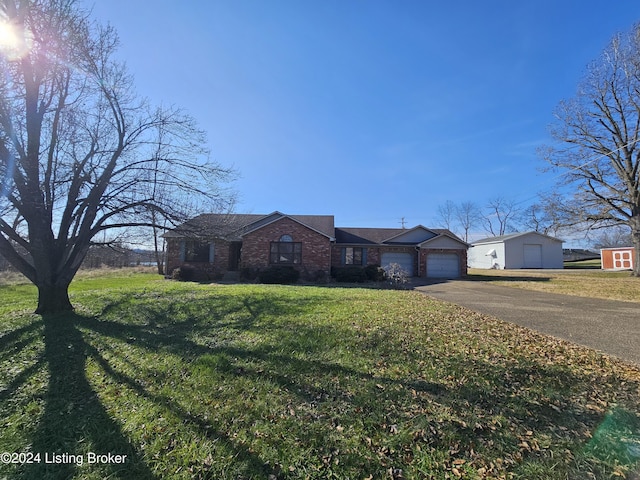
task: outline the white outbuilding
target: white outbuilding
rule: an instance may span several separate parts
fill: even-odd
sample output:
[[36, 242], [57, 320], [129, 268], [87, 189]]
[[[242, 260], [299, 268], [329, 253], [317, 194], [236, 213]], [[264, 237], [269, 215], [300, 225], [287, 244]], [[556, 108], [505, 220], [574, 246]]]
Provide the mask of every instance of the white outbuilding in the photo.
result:
[[562, 240], [533, 231], [523, 233], [516, 233], [483, 239], [472, 243], [468, 251], [468, 264], [469, 268], [491, 269], [563, 269], [563, 259]]

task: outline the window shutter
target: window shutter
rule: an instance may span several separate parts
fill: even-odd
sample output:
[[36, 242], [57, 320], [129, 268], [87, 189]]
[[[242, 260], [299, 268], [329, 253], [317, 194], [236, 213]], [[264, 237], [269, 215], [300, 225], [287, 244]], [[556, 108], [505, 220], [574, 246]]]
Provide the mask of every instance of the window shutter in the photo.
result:
[[180, 240], [179, 247], [179, 258], [180, 262], [184, 262], [185, 260], [186, 242], [183, 238], [183, 240]]
[[367, 265], [367, 248], [362, 247], [362, 265], [365, 266]]
[[210, 243], [209, 248], [209, 263], [213, 263], [214, 261], [215, 247], [214, 243]]
[[344, 246], [341, 250], [341, 265], [345, 265], [346, 263], [346, 249]]

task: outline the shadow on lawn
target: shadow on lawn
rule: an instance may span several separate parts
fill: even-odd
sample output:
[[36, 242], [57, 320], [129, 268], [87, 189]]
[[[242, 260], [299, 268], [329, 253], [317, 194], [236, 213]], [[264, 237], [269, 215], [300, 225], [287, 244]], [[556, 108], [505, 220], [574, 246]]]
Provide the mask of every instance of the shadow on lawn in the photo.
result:
[[[213, 330], [249, 330], [262, 315], [277, 315], [292, 307], [266, 298], [229, 299], [224, 297], [198, 302], [168, 303], [149, 303], [143, 308], [137, 308], [136, 318], [143, 318], [142, 324], [128, 323], [103, 319], [125, 307], [131, 298], [126, 294], [105, 306], [99, 318], [72, 313], [48, 316], [0, 336], [0, 350], [3, 360], [32, 344], [42, 335], [45, 348], [30, 366], [22, 369], [0, 388], [0, 402], [7, 402], [36, 372], [48, 371], [48, 383], [42, 393], [44, 406], [33, 433], [28, 451], [41, 454], [39, 461], [21, 466], [12, 472], [12, 478], [64, 479], [85, 478], [90, 452], [100, 455], [125, 455], [124, 463], [109, 463], [98, 466], [98, 470], [103, 477], [129, 479], [152, 479], [161, 478], [153, 473], [138, 446], [134, 445], [123, 431], [118, 419], [109, 414], [87, 377], [87, 360], [91, 359], [114, 381], [152, 403], [171, 412], [204, 438], [208, 438], [231, 453], [236, 462], [244, 464], [247, 471], [265, 478], [274, 471], [262, 459], [217, 429], [211, 422], [187, 410], [171, 397], [152, 392], [134, 377], [123, 373], [121, 366], [111, 364], [86, 336], [87, 331], [98, 336], [102, 347], [108, 349], [109, 341], [125, 342], [150, 351], [160, 350], [175, 354], [189, 361], [206, 354], [223, 351], [230, 355], [245, 357], [251, 354], [237, 348], [212, 348], [192, 342], [188, 337]], [[211, 322], [201, 322], [203, 308]], [[184, 321], [174, 321], [173, 317], [186, 317]]]
[[[248, 478], [287, 477], [267, 460], [195, 409], [185, 407], [178, 398], [159, 392], [160, 377], [153, 386], [136, 377], [135, 364], [117, 364], [104, 356], [112, 344], [127, 343], [146, 352], [166, 352], [182, 358], [187, 366], [196, 360], [216, 374], [258, 381], [266, 380], [297, 397], [299, 403], [312, 408], [333, 402], [342, 404], [343, 422], [368, 422], [380, 417], [380, 423], [409, 422], [416, 432], [438, 431], [436, 436], [413, 437], [407, 444], [395, 448], [399, 452], [413, 448], [418, 441], [447, 453], [457, 441], [460, 456], [472, 458], [473, 448], [482, 451], [482, 444], [510, 441], [505, 453], [527, 455], [518, 445], [529, 430], [548, 435], [587, 435], [604, 419], [603, 415], [585, 410], [575, 392], [589, 390], [588, 379], [558, 368], [535, 363], [521, 364], [512, 367], [479, 361], [471, 355], [443, 355], [433, 362], [444, 373], [462, 380], [458, 383], [437, 376], [433, 378], [401, 378], [388, 374], [390, 370], [366, 371], [324, 359], [322, 353], [333, 346], [326, 343], [354, 334], [347, 326], [338, 331], [302, 322], [288, 326], [261, 320], [282, 315], [295, 319], [296, 314], [311, 311], [329, 298], [302, 299], [295, 303], [275, 295], [218, 296], [190, 301], [150, 301], [143, 304], [132, 301], [134, 294], [125, 294], [105, 306], [98, 317], [69, 314], [43, 318], [45, 349], [34, 365], [20, 372], [0, 394], [2, 402], [35, 370], [48, 364], [49, 381], [43, 414], [33, 436], [31, 452], [78, 455], [85, 452], [127, 455], [126, 463], [101, 466], [103, 477], [155, 479], [150, 460], [126, 435], [117, 419], [109, 414], [87, 378], [87, 360], [93, 360], [107, 377], [142, 399], [170, 412], [200, 437], [214, 442], [231, 456]], [[64, 479], [82, 476], [83, 465], [69, 464], [30, 464], [19, 471], [21, 478]], [[387, 353], [403, 349], [402, 341], [379, 334], [356, 339], [364, 355], [383, 360]], [[0, 351], [20, 349], [32, 340], [42, 324], [37, 322], [0, 337]], [[273, 343], [238, 348], [217, 335], [255, 331], [270, 334]], [[534, 391], [542, 383], [568, 395], [561, 403], [533, 395], [513, 400], [517, 391]], [[327, 437], [308, 460], [322, 462], [328, 451], [344, 449], [331, 438], [332, 425], [326, 425]], [[407, 420], [404, 416], [409, 410], [430, 412], [434, 401], [453, 412], [450, 420], [432, 419], [428, 414], [414, 414]], [[403, 361], [418, 362], [425, 360], [423, 351], [406, 352]], [[496, 427], [481, 420], [506, 416], [514, 422]], [[294, 427], [304, 436], [308, 422], [322, 422], [316, 418], [309, 418]], [[354, 453], [351, 464], [364, 470], [367, 461]], [[372, 425], [369, 436], [376, 438], [382, 425]], [[303, 359], [294, 354], [304, 349], [312, 354]], [[478, 427], [469, 419], [481, 419]], [[122, 366], [135, 367], [132, 374]], [[203, 401], [194, 394], [192, 402]], [[210, 343], [193, 339], [210, 338]], [[136, 310], [132, 317], [127, 308]], [[381, 475], [386, 469], [378, 465]]]
[[109, 463], [102, 466], [103, 477], [127, 479], [131, 478], [148, 479], [156, 478], [142, 461], [136, 450], [123, 433], [119, 425], [106, 411], [96, 393], [87, 380], [85, 370], [87, 356], [90, 352], [77, 325], [84, 322], [84, 317], [72, 313], [44, 317], [44, 336], [45, 346], [42, 361], [48, 365], [49, 379], [45, 400], [44, 410], [34, 434], [30, 450], [41, 455], [39, 462], [25, 465], [19, 475], [27, 479], [66, 479], [80, 473], [89, 460], [88, 451], [97, 454], [127, 455], [122, 463]]
[[498, 275], [470, 274], [465, 277], [466, 280], [481, 282], [494, 282], [498, 281], [505, 282], [532, 282], [536, 283], [543, 282], [547, 282], [551, 281], [551, 277], [544, 276], [522, 275], [513, 274], [505, 275], [502, 274]]

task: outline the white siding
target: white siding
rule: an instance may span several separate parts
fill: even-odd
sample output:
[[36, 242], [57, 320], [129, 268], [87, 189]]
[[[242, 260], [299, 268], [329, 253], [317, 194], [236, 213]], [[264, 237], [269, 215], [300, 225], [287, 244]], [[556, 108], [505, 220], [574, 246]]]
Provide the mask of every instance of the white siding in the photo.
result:
[[[505, 268], [505, 245], [501, 242], [497, 242], [495, 243], [486, 243], [478, 245], [472, 245], [468, 251], [468, 264], [470, 268], [487, 269], [495, 268], [500, 269]], [[494, 251], [493, 255], [488, 255], [490, 251]]]
[[436, 236], [436, 234], [423, 228], [415, 228], [417, 229], [410, 230], [390, 240], [393, 243], [420, 243], [425, 241]]
[[425, 242], [421, 245], [423, 248], [432, 249], [464, 249], [465, 245], [459, 241], [445, 235], [440, 236], [432, 239]]
[[[505, 241], [506, 257], [506, 268], [511, 269], [534, 268], [559, 269], [563, 269], [562, 242], [543, 235], [532, 232]], [[534, 260], [533, 255], [539, 256], [539, 259]], [[538, 251], [534, 255], [534, 249]]]
[[[495, 241], [472, 245], [468, 253], [469, 267], [489, 269], [494, 264], [500, 269], [545, 268], [563, 269], [562, 241], [534, 232], [518, 234]], [[487, 255], [491, 250], [495, 250], [495, 257]]]
[[[536, 232], [516, 234], [507, 237], [472, 245], [469, 249], [469, 268], [491, 268], [495, 264], [499, 269], [534, 268], [562, 268], [563, 264], [562, 255], [562, 241]], [[494, 255], [488, 255], [490, 251], [494, 251]]]

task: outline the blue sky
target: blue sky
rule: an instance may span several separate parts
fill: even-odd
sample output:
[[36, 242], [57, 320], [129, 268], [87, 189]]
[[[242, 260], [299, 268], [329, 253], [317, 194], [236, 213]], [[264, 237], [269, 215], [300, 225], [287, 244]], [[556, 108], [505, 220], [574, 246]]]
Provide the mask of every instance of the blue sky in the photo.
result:
[[483, 206], [491, 197], [501, 196], [524, 205], [534, 201], [537, 193], [553, 185], [553, 176], [541, 173], [536, 148], [549, 141], [547, 129], [559, 100], [572, 97], [588, 62], [596, 59], [613, 35], [640, 21], [640, 3], [635, 0], [600, 1], [592, 0], [479, 1], [382, 0], [187, 0], [180, 2], [161, 0], [101, 0], [87, 3], [97, 21], [113, 24], [121, 38], [120, 55], [136, 78], [137, 91], [155, 103], [184, 107], [207, 133], [212, 158], [239, 171], [240, 177], [234, 184], [241, 198], [236, 211], [246, 213], [334, 214], [337, 226], [399, 227], [402, 216], [409, 225], [437, 226], [437, 206], [447, 201], [473, 201]]

